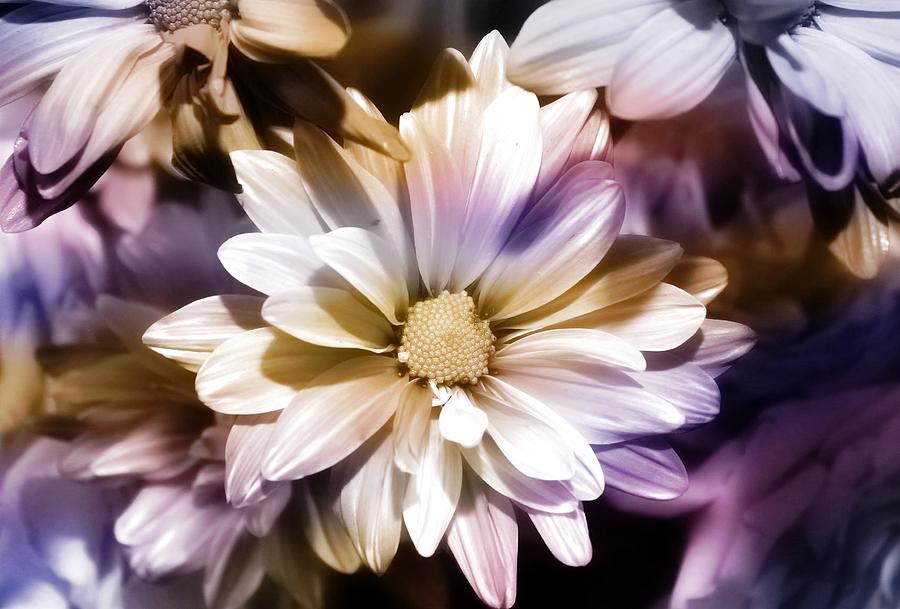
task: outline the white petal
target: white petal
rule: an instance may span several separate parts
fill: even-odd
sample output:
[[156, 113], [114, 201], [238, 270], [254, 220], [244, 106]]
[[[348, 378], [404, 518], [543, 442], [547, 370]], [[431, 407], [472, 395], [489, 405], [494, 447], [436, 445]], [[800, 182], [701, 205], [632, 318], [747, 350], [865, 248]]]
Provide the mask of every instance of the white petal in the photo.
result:
[[361, 228], [347, 227], [337, 229], [325, 234], [310, 237], [310, 245], [317, 256], [367, 298], [392, 324], [399, 325], [399, 319], [404, 318], [408, 305], [408, 291], [405, 276], [405, 265], [393, 245], [375, 233]]
[[631, 437], [672, 431], [685, 423], [685, 417], [673, 405], [643, 388], [625, 373], [608, 367], [569, 362], [559, 366], [547, 365], [535, 368], [497, 369], [506, 383], [526, 393], [545, 405], [571, 424], [592, 444], [605, 444]]
[[110, 96], [122, 86], [140, 56], [162, 44], [153, 25], [130, 23], [105, 34], [69, 61], [56, 77], [32, 116], [29, 132], [29, 155], [34, 166], [41, 174], [51, 174], [75, 157], [88, 141], [98, 116], [108, 102]]
[[296, 392], [296, 396], [279, 418], [263, 468], [263, 475], [269, 480], [287, 480], [298, 479], [331, 467], [352, 453], [383, 426], [395, 412], [400, 393], [407, 380], [398, 373], [397, 362], [393, 358], [378, 356], [365, 356], [351, 359], [335, 366], [310, 381], [307, 386]]
[[576, 509], [577, 501], [565, 484], [559, 481], [537, 480], [526, 476], [510, 463], [490, 437], [485, 437], [479, 445], [462, 451], [466, 462], [483, 481], [496, 491], [520, 504], [553, 513], [566, 513]]
[[551, 303], [515, 318], [502, 322], [504, 326], [526, 329], [544, 327], [569, 320], [635, 296], [656, 286], [672, 269], [682, 255], [683, 249], [676, 243], [642, 236], [626, 235], [617, 238], [601, 263], [576, 285]]
[[284, 291], [268, 298], [263, 306], [262, 315], [269, 324], [305, 342], [326, 347], [353, 349], [363, 349], [375, 352], [384, 352], [390, 350], [395, 339], [393, 328], [381, 314], [357, 300], [351, 292], [341, 289], [318, 287], [305, 287]]
[[479, 443], [488, 425], [488, 419], [486, 414], [472, 402], [466, 391], [457, 387], [453, 387], [451, 397], [441, 408], [439, 420], [439, 428], [442, 435], [448, 441], [457, 443], [464, 447], [472, 447]]
[[542, 94], [557, 94], [607, 85], [624, 43], [636, 28], [672, 3], [667, 0], [610, 0], [600, 3], [577, 0], [554, 0], [538, 8], [525, 22], [510, 51], [508, 75], [513, 82]]
[[340, 495], [340, 514], [349, 536], [359, 554], [373, 571], [380, 574], [386, 571], [398, 549], [402, 526], [402, 501], [407, 477], [393, 465], [393, 438], [387, 431], [383, 431], [339, 465], [333, 476], [344, 480]]
[[262, 478], [261, 469], [262, 461], [269, 444], [270, 438], [279, 414], [277, 411], [256, 415], [236, 417], [235, 424], [229, 429], [225, 452], [225, 474], [224, 487], [227, 501], [238, 508], [258, 502], [266, 496], [267, 484]]
[[501, 252], [484, 274], [475, 293], [480, 311], [496, 320], [518, 315], [550, 302], [571, 288], [597, 265], [609, 249], [618, 233], [624, 218], [624, 200], [620, 186], [610, 179], [609, 165], [594, 161], [580, 164], [565, 174], [523, 218]]
[[527, 204], [540, 168], [542, 150], [539, 117], [539, 103], [534, 95], [515, 87], [505, 90], [484, 112], [484, 125], [472, 183], [468, 196], [460, 246], [451, 281], [451, 290], [463, 289], [475, 280], [488, 266], [503, 246]]
[[570, 361], [579, 361], [599, 363], [634, 370], [642, 370], [646, 368], [646, 361], [640, 351], [626, 341], [611, 334], [597, 330], [572, 328], [540, 331], [522, 338], [502, 347], [497, 353], [494, 360], [498, 366], [507, 368], [518, 367], [540, 366], [542, 361], [547, 359], [559, 362]]
[[580, 505], [576, 511], [565, 514], [549, 514], [528, 508], [524, 509], [547, 546], [559, 561], [569, 566], [583, 566], [588, 564], [592, 557], [592, 547], [585, 516], [583, 509]]
[[237, 0], [237, 16], [229, 23], [232, 42], [242, 51], [258, 61], [274, 62], [291, 58], [314, 57], [330, 57], [342, 49], [349, 35], [349, 25], [343, 11], [329, 1], [313, 0]]
[[437, 419], [432, 417], [429, 427], [427, 440], [424, 446], [418, 469], [409, 481], [403, 503], [403, 519], [410, 537], [420, 555], [428, 557], [433, 554], [441, 540], [455, 512], [460, 494], [462, 478], [462, 461], [456, 445], [446, 442], [441, 434]]
[[238, 196], [239, 201], [254, 224], [263, 232], [291, 234], [305, 237], [323, 232], [323, 227], [305, 190], [299, 176], [293, 159], [272, 151], [242, 150], [233, 152], [230, 156], [242, 191]]
[[448, 545], [468, 581], [485, 604], [497, 608], [509, 608], [515, 603], [518, 547], [518, 529], [512, 505], [509, 500], [471, 477], [467, 476], [456, 512], [447, 532]]
[[47, 3], [30, 3], [7, 13], [0, 22], [0, 47], [3, 51], [0, 61], [0, 73], [4, 74], [3, 82], [0, 86], [0, 107], [26, 94], [37, 86], [45, 79], [55, 74], [72, 58], [93, 42], [132, 20], [128, 15], [104, 13], [82, 7], [88, 3], [78, 2], [82, 6], [62, 7]]
[[722, 320], [706, 319], [696, 337], [697, 345], [692, 355], [692, 361], [715, 377], [727, 370], [727, 364], [747, 353], [754, 345], [756, 341], [756, 334], [747, 326], [738, 323]]
[[492, 102], [511, 85], [506, 77], [509, 48], [503, 37], [498, 31], [494, 30], [484, 36], [473, 51], [469, 61], [470, 66], [477, 83], [483, 107], [487, 107]]
[[665, 351], [679, 346], [692, 336], [700, 327], [706, 316], [706, 307], [688, 293], [668, 284], [662, 283], [655, 288], [641, 295], [568, 323], [582, 327], [590, 327], [606, 331], [627, 341], [642, 351]]
[[574, 475], [574, 455], [565, 438], [550, 424], [534, 416], [512, 400], [492, 396], [485, 392], [480, 392], [474, 397], [476, 402], [487, 414], [489, 433], [498, 447], [509, 460], [522, 474], [538, 480], [567, 480]]
[[736, 47], [734, 35], [720, 20], [721, 6], [709, 0], [688, 0], [663, 10], [640, 26], [623, 47], [612, 74], [607, 91], [607, 100], [612, 114], [631, 120], [661, 119], [675, 116], [693, 108], [709, 95], [736, 59]]
[[400, 131], [412, 154], [411, 160], [405, 164], [407, 185], [409, 190], [414, 242], [420, 275], [431, 294], [437, 294], [445, 288], [449, 280], [459, 247], [465, 211], [466, 197], [458, 170], [446, 147], [424, 128], [413, 114], [403, 114], [400, 121]]
[[238, 334], [222, 343], [205, 362], [198, 373], [196, 387], [199, 398], [212, 409], [225, 414], [256, 414], [284, 409], [306, 383], [345, 356], [341, 351], [325, 349], [304, 343], [270, 328], [262, 328]]
[[245, 285], [265, 294], [270, 295], [298, 287], [317, 286], [339, 287], [347, 285], [316, 257], [306, 238], [296, 235], [247, 233], [232, 237], [219, 248], [218, 257], [229, 274]]
[[688, 488], [688, 477], [683, 464], [675, 452], [665, 442], [645, 440], [640, 442], [632, 442], [594, 449], [601, 463], [609, 485], [625, 492], [642, 497], [660, 500], [672, 499], [681, 495]]
[[[648, 390], [672, 404], [684, 415], [686, 425], [695, 425], [709, 421], [719, 413], [720, 393], [715, 380], [701, 368], [692, 362], [688, 362], [670, 366], [653, 364], [648, 371], [631, 373], [630, 376]], [[667, 353], [661, 359], [665, 362]]]
[[[862, 50], [873, 58], [889, 64], [900, 61], [900, 45], [898, 45], [898, 22], [894, 15], [880, 15], [872, 0], [865, 0], [859, 3], [866, 5], [858, 12], [854, 12], [851, 17], [842, 8], [835, 9], [830, 7], [841, 7], [842, 2], [828, 2], [818, 6], [815, 22], [822, 31], [833, 35], [844, 43], [847, 43]], [[894, 11], [900, 10], [900, 4], [889, 0], [883, 4], [894, 6], [885, 10]]]
[[192, 371], [197, 371], [216, 348], [226, 340], [245, 331], [262, 327], [265, 323], [260, 315], [263, 299], [255, 296], [228, 295], [208, 297], [187, 305], [154, 323], [143, 335], [143, 341], [146, 346]]
[[583, 126], [591, 112], [597, 99], [597, 94], [594, 89], [571, 93], [540, 108], [541, 139], [543, 147], [540, 171], [535, 191], [542, 195], [562, 173], [574, 145], [581, 131], [579, 127]]
[[423, 387], [417, 381], [411, 381], [404, 388], [400, 396], [398, 408], [393, 422], [395, 451], [395, 462], [400, 469], [407, 473], [413, 473], [417, 470], [428, 436], [432, 406], [432, 390]]

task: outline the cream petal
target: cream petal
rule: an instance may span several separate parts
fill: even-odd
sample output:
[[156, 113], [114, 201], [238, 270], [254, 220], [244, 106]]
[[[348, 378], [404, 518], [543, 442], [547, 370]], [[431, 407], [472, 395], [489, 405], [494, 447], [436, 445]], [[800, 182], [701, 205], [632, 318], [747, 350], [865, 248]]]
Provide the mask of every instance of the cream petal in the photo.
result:
[[513, 605], [516, 597], [518, 542], [518, 528], [512, 504], [509, 500], [471, 477], [466, 476], [458, 506], [447, 532], [448, 545], [463, 573], [482, 601], [490, 607], [506, 609]]
[[549, 361], [545, 366], [534, 368], [504, 369], [498, 367], [498, 377], [543, 404], [574, 427], [590, 444], [608, 444], [632, 437], [669, 432], [683, 425], [686, 418], [672, 404], [643, 388], [626, 373], [604, 366], [571, 362], [555, 366]]
[[630, 120], [662, 119], [675, 116], [693, 108], [711, 93], [736, 58], [736, 45], [734, 35], [720, 20], [721, 8], [720, 3], [709, 0], [686, 0], [663, 10], [637, 28], [622, 48], [609, 82], [607, 100], [612, 114]]
[[457, 387], [453, 387], [450, 399], [442, 406], [439, 418], [439, 428], [442, 435], [447, 441], [454, 442], [464, 447], [472, 447], [480, 442], [484, 433], [488, 426], [488, 418], [485, 412], [472, 402], [466, 391]]
[[534, 95], [516, 87], [506, 89], [485, 111], [481, 141], [465, 211], [465, 216], [458, 253], [451, 280], [451, 289], [455, 291], [466, 287], [481, 275], [502, 248], [527, 205], [540, 168], [542, 150], [538, 100]]
[[413, 234], [416, 255], [421, 276], [430, 293], [437, 294], [447, 286], [459, 250], [466, 200], [458, 170], [446, 147], [425, 128], [413, 114], [404, 114], [400, 120], [400, 130], [412, 154], [411, 160], [405, 164], [407, 185], [409, 189]]
[[569, 157], [564, 166], [565, 171], [581, 162], [591, 160], [596, 160], [612, 162], [613, 150], [613, 140], [611, 132], [610, 119], [608, 114], [604, 107], [597, 105], [591, 112], [578, 134], [572, 146]]
[[227, 295], [208, 297], [187, 305], [154, 323], [143, 333], [143, 342], [150, 349], [192, 371], [197, 371], [216, 348], [228, 339], [249, 330], [262, 327], [265, 323], [260, 315], [263, 299], [255, 296]]
[[328, 0], [237, 0], [238, 17], [230, 21], [231, 40], [241, 52], [258, 61], [269, 62], [282, 62], [293, 57], [326, 57], [334, 55], [344, 47], [349, 36], [349, 25], [344, 11]]
[[395, 247], [400, 254], [411, 256], [411, 247], [407, 230], [398, 202], [381, 182], [356, 162], [350, 154], [318, 128], [303, 121], [296, 121], [294, 129], [294, 144], [297, 166], [304, 186], [317, 212], [330, 228], [356, 227], [376, 233]]
[[416, 473], [428, 436], [432, 406], [432, 392], [417, 381], [410, 381], [402, 391], [393, 424], [393, 433], [395, 453], [394, 459], [398, 468], [407, 473]]
[[485, 393], [480, 391], [474, 398], [476, 403], [487, 415], [487, 429], [497, 446], [513, 466], [526, 476], [540, 480], [567, 480], [574, 475], [574, 455], [565, 438], [551, 425], [519, 407], [518, 403]]
[[351, 292], [339, 289], [319, 287], [304, 287], [281, 292], [267, 299], [262, 310], [262, 315], [269, 324], [307, 343], [341, 349], [362, 349], [375, 352], [384, 352], [392, 349], [395, 336], [392, 327], [383, 316], [357, 300]]
[[427, 557], [434, 553], [454, 515], [460, 494], [462, 479], [462, 461], [456, 445], [446, 442], [441, 434], [437, 418], [432, 416], [429, 424], [428, 435], [423, 447], [417, 470], [410, 478], [403, 501], [403, 519], [411, 540], [420, 555]]
[[520, 504], [554, 513], [566, 513], [576, 509], [577, 501], [565, 484], [559, 481], [537, 480], [524, 475], [508, 460], [490, 437], [485, 437], [478, 446], [468, 449], [463, 449], [462, 453], [466, 462], [483, 481], [496, 491]]
[[[395, 159], [361, 144], [351, 141], [344, 141], [344, 147], [355, 161], [365, 170], [383, 184], [392, 197], [399, 203], [405, 218], [408, 214], [408, 205], [406, 188], [403, 182], [403, 164]], [[386, 120], [375, 104], [359, 91], [349, 87], [346, 92], [362, 109], [368, 117], [381, 121]]]
[[229, 154], [242, 192], [237, 197], [246, 213], [257, 227], [265, 233], [283, 233], [306, 237], [323, 232], [323, 226], [317, 217], [312, 203], [297, 172], [294, 160], [277, 152], [258, 150], [239, 150]]
[[238, 509], [261, 501], [270, 489], [261, 474], [261, 464], [279, 413], [275, 411], [254, 415], [237, 417], [227, 436], [225, 452], [225, 473], [224, 488], [227, 501]]
[[561, 174], [581, 130], [575, 127], [584, 124], [594, 107], [597, 97], [597, 92], [591, 89], [571, 93], [540, 108], [541, 139], [543, 148], [540, 171], [535, 190], [539, 195], [544, 193]]
[[685, 468], [677, 454], [665, 442], [653, 440], [644, 440], [640, 442], [633, 442], [594, 449], [603, 467], [609, 485], [625, 492], [642, 497], [659, 500], [675, 499], [687, 490], [689, 482]]
[[618, 237], [601, 263], [590, 272], [582, 281], [550, 303], [520, 316], [502, 321], [501, 325], [505, 327], [531, 329], [549, 326], [572, 319], [633, 297], [657, 285], [673, 268], [684, 251], [677, 243], [643, 236], [626, 235]]
[[[481, 91], [468, 63], [457, 49], [446, 49], [437, 58], [427, 81], [414, 105], [412, 112], [416, 128], [426, 130], [434, 141], [442, 143], [457, 166], [463, 192], [467, 194], [477, 157], [484, 106]], [[411, 137], [403, 135], [409, 144]], [[458, 205], [464, 205], [464, 200], [460, 199]], [[401, 116], [401, 132], [404, 120]]]
[[35, 110], [29, 131], [29, 155], [35, 169], [42, 174], [51, 174], [75, 157], [88, 141], [99, 114], [107, 105], [112, 95], [122, 87], [140, 57], [162, 44], [153, 25], [129, 23], [104, 34], [91, 45], [70, 59], [59, 73]]
[[610, 0], [600, 3], [583, 0], [553, 0], [538, 8], [526, 21], [511, 48], [509, 62], [508, 76], [513, 82], [542, 94], [560, 94], [582, 89], [608, 85], [614, 67], [626, 40], [643, 23], [672, 4], [671, 0]]
[[868, 207], [858, 189], [854, 189], [852, 213], [847, 224], [829, 245], [829, 251], [855, 275], [862, 278], [872, 278], [877, 275], [890, 250], [891, 232], [889, 226], [876, 217]]
[[503, 37], [498, 31], [494, 30], [483, 37], [472, 53], [469, 62], [472, 73], [476, 80], [481, 99], [482, 106], [486, 108], [502, 93], [512, 85], [506, 77], [509, 48]]
[[642, 370], [646, 368], [646, 362], [640, 351], [624, 340], [606, 332], [588, 329], [571, 328], [567, 329], [545, 330], [524, 337], [502, 347], [497, 353], [494, 359], [498, 366], [506, 368], [541, 366], [544, 360], [563, 361], [573, 360], [599, 363], [632, 370]]
[[0, 89], [0, 107], [25, 95], [64, 67], [72, 57], [108, 33], [134, 20], [128, 15], [102, 12], [77, 6], [60, 6], [48, 3], [29, 3], [7, 13], [0, 22], [0, 47], [5, 51], [0, 59], [0, 71], [4, 76]]
[[407, 477], [394, 466], [393, 457], [394, 443], [391, 433], [383, 430], [365, 445], [337, 466], [334, 476], [343, 481], [340, 496], [340, 515], [349, 536], [366, 565], [380, 575], [386, 571], [398, 549], [402, 527], [402, 503]]
[[492, 319], [502, 319], [518, 315], [548, 303], [574, 286], [600, 262], [614, 241], [624, 220], [624, 199], [621, 187], [609, 178], [609, 165], [594, 161], [580, 164], [565, 174], [526, 215], [480, 280], [475, 295], [480, 311]]
[[260, 585], [264, 576], [261, 547], [256, 538], [243, 531], [242, 527], [236, 526], [232, 528], [220, 528], [215, 538], [211, 541], [210, 562], [205, 568], [203, 591], [207, 606], [213, 609], [228, 609], [244, 606]]
[[277, 294], [291, 289], [311, 286], [334, 287], [346, 287], [345, 283], [316, 257], [307, 239], [301, 236], [281, 234], [248, 233], [234, 236], [221, 245], [218, 251], [219, 260], [230, 275], [245, 285], [267, 295]]
[[348, 456], [379, 430], [395, 412], [400, 393], [407, 380], [401, 376], [395, 359], [381, 356], [361, 356], [342, 362], [322, 373], [297, 392], [291, 403], [280, 416], [263, 467], [263, 476], [271, 480], [289, 480], [298, 479], [329, 468]]
[[589, 327], [602, 330], [620, 337], [642, 351], [665, 351], [681, 345], [699, 329], [706, 316], [706, 308], [696, 299], [685, 291], [662, 282], [654, 288], [638, 296], [566, 323], [580, 327]]
[[404, 263], [393, 245], [374, 233], [360, 228], [346, 227], [333, 230], [326, 234], [310, 237], [310, 245], [317, 256], [361, 293], [394, 325], [400, 325], [400, 319], [405, 318], [409, 302]]
[[260, 328], [239, 334], [223, 342], [206, 361], [198, 372], [196, 385], [198, 396], [207, 406], [223, 414], [259, 414], [285, 409], [301, 388], [320, 373], [347, 356], [342, 351], [327, 349], [307, 344], [271, 328]]
[[724, 266], [717, 261], [710, 258], [695, 256], [683, 257], [665, 279], [666, 283], [673, 285], [687, 292], [703, 304], [707, 305], [719, 295], [725, 288], [728, 282], [728, 273]]
[[[308, 483], [295, 483], [297, 494], [301, 500], [300, 520], [306, 540], [320, 559], [333, 569], [342, 573], [352, 573], [360, 567], [361, 560], [337, 513], [337, 498], [319, 488], [311, 489]], [[290, 531], [296, 527], [288, 527]]]
[[756, 341], [756, 333], [750, 328], [742, 324], [724, 320], [706, 319], [692, 342], [696, 340], [696, 345], [692, 345], [693, 351], [690, 359], [712, 376], [716, 377], [728, 368], [727, 364], [747, 353], [754, 345]]
[[543, 540], [556, 559], [568, 566], [583, 566], [588, 564], [592, 557], [592, 546], [589, 535], [587, 523], [583, 509], [580, 504], [578, 509], [573, 512], [565, 514], [550, 514], [528, 508], [523, 508]]

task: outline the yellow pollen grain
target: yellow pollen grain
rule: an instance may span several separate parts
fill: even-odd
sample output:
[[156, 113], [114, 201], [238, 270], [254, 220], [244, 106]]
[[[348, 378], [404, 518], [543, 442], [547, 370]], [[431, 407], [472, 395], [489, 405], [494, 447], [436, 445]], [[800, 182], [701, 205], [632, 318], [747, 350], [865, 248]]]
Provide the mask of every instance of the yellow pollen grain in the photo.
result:
[[451, 293], [445, 290], [437, 297], [419, 302], [410, 308], [397, 354], [399, 361], [405, 363], [411, 377], [428, 379], [444, 385], [475, 383], [480, 376], [488, 373], [488, 363], [495, 350], [494, 345], [495, 338], [491, 332], [488, 322], [477, 317], [474, 300], [465, 292]]

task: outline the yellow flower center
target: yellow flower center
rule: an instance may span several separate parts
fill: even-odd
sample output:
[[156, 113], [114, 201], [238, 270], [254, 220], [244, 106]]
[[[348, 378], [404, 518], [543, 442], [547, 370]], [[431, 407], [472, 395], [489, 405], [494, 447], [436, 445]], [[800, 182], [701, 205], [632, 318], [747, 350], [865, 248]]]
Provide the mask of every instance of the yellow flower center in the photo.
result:
[[218, 29], [222, 20], [231, 12], [231, 0], [144, 0], [149, 10], [149, 22], [155, 25], [161, 32], [173, 32], [191, 25], [206, 24]]
[[475, 383], [480, 376], [488, 373], [488, 363], [495, 350], [494, 345], [495, 338], [491, 332], [488, 322], [477, 317], [474, 300], [465, 292], [452, 293], [445, 291], [435, 298], [418, 302], [410, 308], [397, 355], [399, 360], [407, 365], [410, 376], [431, 380], [440, 384]]

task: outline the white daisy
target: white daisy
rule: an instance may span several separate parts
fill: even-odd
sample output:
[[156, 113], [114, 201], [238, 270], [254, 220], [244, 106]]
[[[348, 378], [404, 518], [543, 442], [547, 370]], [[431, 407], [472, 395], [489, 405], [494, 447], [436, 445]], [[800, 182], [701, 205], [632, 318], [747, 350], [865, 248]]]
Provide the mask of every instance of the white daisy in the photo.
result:
[[670, 118], [694, 107], [709, 95], [736, 60], [743, 65], [749, 92], [748, 107], [759, 141], [779, 175], [792, 180], [805, 179], [809, 186], [810, 203], [820, 226], [834, 242], [832, 250], [852, 271], [863, 276], [873, 276], [889, 247], [888, 221], [900, 214], [900, 140], [892, 135], [900, 130], [900, 48], [895, 41], [900, 37], [899, 5], [893, 1], [799, 0], [658, 0], [594, 2], [590, 0], [552, 0], [534, 12], [523, 27], [511, 51], [510, 76], [513, 81], [541, 93], [563, 93], [591, 86], [606, 86], [606, 98], [612, 113], [631, 120]]
[[[634, 493], [662, 498], [678, 495], [687, 486], [683, 465], [666, 443], [647, 438], [708, 420], [718, 411], [718, 389], [708, 370], [746, 350], [750, 337], [743, 325], [707, 321], [703, 299], [720, 291], [726, 280], [719, 265], [707, 259], [677, 267], [682, 250], [675, 244], [643, 237], [619, 237], [625, 203], [607, 162], [608, 130], [592, 91], [577, 92], [541, 109], [535, 96], [505, 81], [506, 44], [497, 33], [485, 37], [468, 63], [453, 49], [442, 55], [414, 110], [401, 118], [400, 130], [414, 157], [405, 166], [354, 145], [344, 149], [308, 124], [296, 125], [295, 161], [273, 152], [246, 151], [233, 154], [248, 214], [262, 232], [232, 237], [219, 251], [229, 273], [266, 296], [258, 300], [266, 327], [244, 332], [231, 321], [250, 305], [220, 296], [195, 302], [150, 327], [144, 338], [149, 347], [198, 371], [197, 388], [202, 401], [221, 414], [257, 416], [265, 431], [243, 442], [261, 455], [263, 476], [270, 481], [296, 480], [327, 470], [340, 495], [339, 513], [361, 557], [378, 573], [388, 568], [404, 527], [419, 553], [429, 557], [444, 538], [482, 600], [496, 607], [514, 602], [517, 535], [514, 506], [527, 513], [554, 554], [566, 564], [586, 564], [591, 552], [581, 501], [599, 497], [607, 483]], [[686, 278], [688, 291], [662, 281], [675, 268]], [[226, 334], [233, 337], [213, 346], [207, 338]]]
[[362, 113], [335, 81], [307, 58], [331, 56], [345, 44], [349, 29], [341, 9], [325, 0], [86, 0], [82, 4], [30, 2], [0, 17], [0, 106], [48, 82], [50, 86], [23, 127], [12, 155], [0, 173], [0, 223], [7, 232], [25, 230], [79, 199], [109, 166], [122, 145], [165, 109], [172, 119], [175, 166], [187, 177], [232, 189], [237, 187], [227, 156], [228, 150], [280, 145], [271, 128], [301, 115], [336, 133], [405, 158], [406, 151], [393, 128]]

